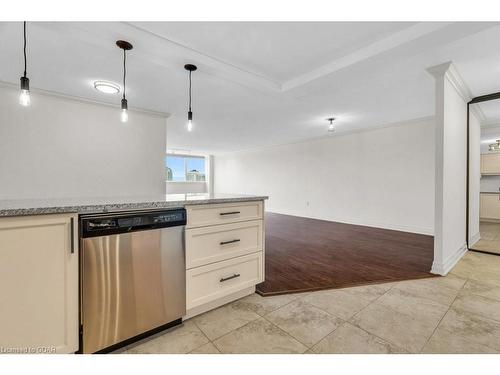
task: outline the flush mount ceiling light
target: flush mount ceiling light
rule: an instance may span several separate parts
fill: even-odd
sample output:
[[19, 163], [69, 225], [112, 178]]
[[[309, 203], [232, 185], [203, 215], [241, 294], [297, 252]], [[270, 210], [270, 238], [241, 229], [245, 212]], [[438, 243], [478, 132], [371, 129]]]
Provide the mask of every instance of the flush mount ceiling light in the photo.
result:
[[328, 130], [328, 132], [334, 132], [335, 130], [335, 124], [334, 126], [333, 121], [336, 119], [332, 117], [330, 118], [328, 118], [327, 121], [329, 121]]
[[95, 89], [103, 93], [110, 94], [116, 94], [120, 92], [120, 86], [114, 83], [106, 81], [95, 81], [93, 84]]
[[126, 97], [126, 52], [133, 48], [132, 44], [126, 41], [119, 40], [115, 43], [119, 48], [123, 50], [123, 96], [121, 102], [121, 122], [128, 122], [128, 103]]
[[500, 151], [500, 140], [496, 140], [496, 143], [490, 144], [489, 147], [489, 151]]
[[193, 115], [191, 105], [192, 100], [191, 87], [191, 76], [192, 72], [197, 70], [197, 66], [192, 64], [187, 64], [183, 67], [188, 71], [189, 71], [189, 95], [188, 114], [187, 129], [188, 131], [192, 131], [193, 127], [192, 121]]
[[19, 99], [19, 103], [23, 106], [29, 106], [30, 104], [29, 78], [27, 76], [27, 70], [26, 41], [27, 41], [26, 34], [26, 21], [24, 21], [23, 26], [24, 45], [23, 49], [24, 61], [24, 73], [20, 80], [20, 88], [21, 90]]

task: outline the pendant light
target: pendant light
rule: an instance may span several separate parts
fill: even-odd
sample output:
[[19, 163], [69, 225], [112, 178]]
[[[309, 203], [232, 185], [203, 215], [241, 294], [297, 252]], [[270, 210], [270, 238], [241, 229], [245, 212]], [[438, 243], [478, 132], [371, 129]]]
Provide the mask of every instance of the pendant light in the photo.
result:
[[21, 90], [19, 99], [19, 103], [23, 106], [29, 106], [30, 104], [29, 78], [27, 76], [27, 67], [26, 44], [26, 21], [24, 21], [23, 26], [24, 45], [23, 49], [24, 59], [24, 75], [20, 79], [20, 88]]
[[188, 71], [189, 71], [189, 97], [188, 114], [187, 129], [190, 133], [191, 132], [193, 128], [192, 120], [193, 116], [191, 107], [192, 97], [191, 89], [192, 87], [191, 80], [191, 76], [192, 72], [197, 70], [197, 66], [196, 66], [192, 64], [187, 64], [183, 67]]
[[328, 130], [328, 132], [334, 132], [335, 130], [335, 124], [334, 126], [333, 121], [336, 119], [332, 117], [333, 118], [328, 118], [327, 121], [329, 121]]
[[126, 41], [119, 40], [115, 43], [119, 48], [123, 50], [123, 96], [121, 102], [121, 122], [128, 122], [128, 103], [126, 97], [126, 52], [133, 48], [132, 44]]

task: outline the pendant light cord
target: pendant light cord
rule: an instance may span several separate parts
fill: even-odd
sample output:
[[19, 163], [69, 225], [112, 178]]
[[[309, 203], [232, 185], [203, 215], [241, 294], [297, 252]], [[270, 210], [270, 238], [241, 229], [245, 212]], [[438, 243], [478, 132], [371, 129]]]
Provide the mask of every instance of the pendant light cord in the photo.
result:
[[123, 49], [123, 99], [125, 99], [126, 91], [126, 51], [127, 50]]
[[24, 46], [23, 50], [24, 56], [24, 77], [26, 77], [27, 73], [27, 64], [26, 47], [27, 42], [26, 33], [26, 22], [25, 20], [23, 25], [24, 29]]
[[191, 75], [192, 71], [189, 71], [189, 111], [191, 111], [191, 104], [192, 100], [191, 89]]

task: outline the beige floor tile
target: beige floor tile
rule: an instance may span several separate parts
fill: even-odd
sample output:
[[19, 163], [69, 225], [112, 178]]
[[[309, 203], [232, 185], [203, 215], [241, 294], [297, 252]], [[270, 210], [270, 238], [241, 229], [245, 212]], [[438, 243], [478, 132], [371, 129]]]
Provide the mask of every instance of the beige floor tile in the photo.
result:
[[481, 344], [500, 351], [500, 322], [495, 321], [481, 316], [472, 314], [462, 311], [456, 310], [452, 308], [447, 313], [441, 322], [439, 328], [445, 329], [453, 334], [473, 342]]
[[355, 314], [367, 306], [372, 301], [359, 296], [354, 293], [347, 292], [343, 289], [337, 289], [333, 290], [328, 290], [311, 293], [302, 300], [345, 320], [349, 319]]
[[413, 353], [418, 353], [422, 348], [435, 329], [438, 323], [435, 319], [417, 319], [411, 316], [384, 306], [376, 302], [374, 302], [351, 319], [351, 323], [381, 338], [390, 342], [403, 349]]
[[196, 324], [211, 341], [225, 334], [246, 324], [251, 321], [258, 319], [260, 316], [248, 308], [247, 306], [231, 303], [193, 318], [193, 320]]
[[473, 294], [482, 296], [488, 298], [494, 299], [500, 301], [500, 286], [496, 284], [491, 284], [485, 281], [481, 282], [474, 280], [468, 280], [464, 287], [460, 292], [461, 295], [466, 294]]
[[457, 310], [465, 311], [466, 312], [483, 316], [487, 318], [496, 320], [500, 322], [500, 301], [473, 294], [466, 294], [458, 296], [452, 306]]
[[495, 285], [500, 286], [500, 266], [496, 267], [487, 266], [489, 267], [480, 266], [475, 269], [473, 273], [469, 277], [469, 279], [481, 282]]
[[469, 340], [439, 327], [438, 327], [433, 335], [424, 347], [421, 353], [446, 354], [468, 354], [491, 353], [497, 353], [493, 349], [481, 344]]
[[394, 283], [381, 283], [383, 284], [370, 285], [355, 287], [345, 288], [341, 290], [347, 293], [352, 294], [356, 296], [361, 297], [367, 300], [372, 301], [378, 298], [382, 295], [388, 291], [393, 287]]
[[416, 296], [419, 297], [428, 299], [446, 305], [450, 305], [453, 301], [464, 284], [467, 280], [453, 275], [449, 275], [445, 277], [439, 277], [427, 279], [415, 280], [400, 282], [394, 285], [393, 289], [397, 289]]
[[127, 354], [178, 354], [187, 353], [194, 349], [199, 347], [204, 344], [210, 342], [207, 338], [196, 326], [192, 321], [188, 320], [181, 326], [173, 329], [161, 335], [132, 347], [128, 348], [125, 352]]
[[299, 298], [301, 296], [298, 294], [289, 294], [263, 297], [256, 293], [255, 293], [232, 303], [236, 306], [249, 310], [253, 311], [259, 315], [263, 316]]
[[429, 299], [416, 296], [415, 295], [400, 289], [394, 288], [385, 294], [377, 300], [377, 303], [385, 306], [418, 319], [432, 320], [436, 321], [436, 325], [448, 310], [449, 306]]
[[320, 354], [337, 354], [351, 354], [404, 353], [405, 351], [361, 329], [346, 322], [340, 327], [323, 339], [311, 349], [312, 352]]
[[450, 274], [463, 278], [469, 278], [473, 273], [478, 265], [480, 261], [477, 257], [474, 256], [472, 252], [468, 251], [462, 258], [453, 268], [450, 272]]
[[214, 341], [215, 346], [223, 353], [242, 353], [255, 354], [280, 353], [285, 354], [304, 353], [308, 348], [282, 330], [263, 318], [259, 319], [249, 323]]
[[324, 311], [301, 300], [291, 303], [267, 315], [266, 318], [273, 323], [307, 346], [310, 347], [337, 328], [344, 322], [340, 319], [329, 314]]
[[205, 344], [200, 347], [197, 348], [190, 352], [190, 354], [220, 354], [219, 350], [217, 349], [213, 343], [209, 342], [210, 343]]

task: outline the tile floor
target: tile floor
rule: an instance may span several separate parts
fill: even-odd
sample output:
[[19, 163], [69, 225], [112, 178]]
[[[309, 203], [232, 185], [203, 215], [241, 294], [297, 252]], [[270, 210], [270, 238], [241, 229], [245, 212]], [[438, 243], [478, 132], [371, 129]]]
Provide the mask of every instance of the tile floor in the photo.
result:
[[500, 223], [480, 222], [480, 232], [481, 238], [478, 242], [474, 244], [473, 248], [476, 250], [486, 251], [500, 254]]
[[186, 321], [184, 325], [125, 349], [121, 353], [193, 353], [200, 354], [223, 353], [457, 353], [500, 353], [500, 256], [468, 252], [447, 276], [385, 284], [322, 291], [310, 293], [264, 297], [254, 294]]

